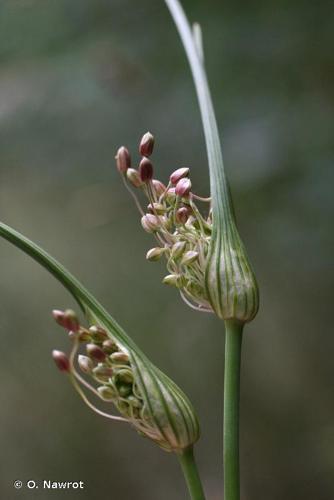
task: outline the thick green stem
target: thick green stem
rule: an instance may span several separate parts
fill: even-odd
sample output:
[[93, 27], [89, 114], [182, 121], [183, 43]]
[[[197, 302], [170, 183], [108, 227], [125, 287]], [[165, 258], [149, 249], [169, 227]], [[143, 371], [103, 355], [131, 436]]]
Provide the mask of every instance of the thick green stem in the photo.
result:
[[203, 489], [195, 460], [192, 446], [183, 451], [183, 452], [178, 454], [178, 456], [182, 469], [188, 488], [190, 495], [191, 500], [205, 500], [204, 490]]
[[225, 341], [225, 366], [224, 389], [224, 430], [223, 434], [224, 444], [224, 500], [240, 500], [239, 456], [239, 411], [240, 389], [240, 376], [241, 354], [242, 336], [243, 324], [234, 320], [225, 321], [226, 340]]

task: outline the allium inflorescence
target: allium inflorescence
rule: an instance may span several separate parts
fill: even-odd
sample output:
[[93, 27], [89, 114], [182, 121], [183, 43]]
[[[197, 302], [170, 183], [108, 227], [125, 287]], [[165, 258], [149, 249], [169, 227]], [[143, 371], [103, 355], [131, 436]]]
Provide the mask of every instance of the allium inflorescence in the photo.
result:
[[[89, 402], [87, 398], [79, 384], [90, 391], [101, 400], [111, 402], [116, 406], [122, 417], [107, 414], [103, 414], [113, 419], [131, 421], [140, 431], [146, 426], [145, 406], [134, 376], [127, 350], [115, 341], [110, 339], [107, 333], [103, 328], [94, 325], [86, 328], [80, 324], [73, 310], [60, 311], [54, 310], [53, 315], [58, 324], [66, 329], [72, 342], [72, 349], [69, 356], [60, 351], [53, 351], [53, 357], [59, 369], [70, 374], [76, 388], [85, 401]], [[80, 375], [75, 366], [76, 362], [82, 373], [92, 379], [93, 385], [89, 384], [87, 380]], [[86, 354], [78, 354], [79, 348], [85, 346]], [[89, 406], [94, 407], [90, 402]]]
[[[76, 390], [87, 405], [99, 415], [111, 419], [130, 423], [140, 434], [152, 440], [166, 451], [181, 452], [196, 442], [199, 436], [199, 428], [197, 418], [191, 405], [184, 393], [164, 374], [152, 364], [111, 318], [94, 307], [95, 312], [85, 305], [85, 315], [91, 326], [87, 328], [81, 325], [74, 311], [69, 309], [65, 311], [53, 310], [53, 318], [67, 331], [73, 346], [69, 355], [57, 350], [53, 350], [53, 358], [60, 371], [68, 375]], [[112, 403], [121, 415], [114, 415], [97, 408], [87, 396], [88, 391], [105, 404]], [[96, 312], [101, 319], [97, 320]]]
[[[68, 374], [75, 388], [86, 404], [98, 414], [108, 418], [131, 423], [141, 435], [151, 438], [164, 448], [169, 449], [164, 441], [151, 418], [146, 402], [137, 383], [135, 371], [132, 366], [129, 353], [120, 343], [112, 340], [104, 328], [94, 325], [87, 328], [79, 324], [76, 314], [71, 309], [65, 311], [53, 310], [53, 316], [58, 323], [67, 330], [69, 337], [72, 342], [72, 349], [68, 356], [62, 351], [54, 350], [52, 356], [59, 370]], [[109, 402], [114, 404], [121, 416], [110, 414], [99, 409], [86, 397], [83, 387], [104, 402]], [[78, 353], [85, 346], [85, 353]], [[79, 373], [77, 365], [84, 377]], [[92, 384], [88, 381], [90, 377]]]
[[[147, 252], [146, 256], [147, 260], [158, 261], [163, 255], [167, 261], [168, 275], [164, 277], [163, 283], [178, 288], [183, 299], [190, 306], [200, 311], [213, 312], [205, 288], [205, 272], [212, 229], [212, 217], [210, 207], [210, 198], [204, 198], [195, 194], [193, 190], [188, 167], [179, 168], [171, 173], [167, 184], [163, 184], [160, 180], [153, 178], [154, 171], [152, 162], [149, 158], [153, 152], [154, 138], [148, 131], [140, 141], [139, 152], [142, 156], [137, 169], [132, 168], [130, 153], [124, 146], [119, 149], [116, 155], [116, 164], [127, 188], [134, 198], [141, 215], [141, 223], [144, 230], [154, 235], [158, 245]], [[141, 191], [147, 198], [149, 203], [145, 211], [133, 188], [137, 191]], [[197, 202], [201, 202], [207, 205], [204, 215], [197, 206]]]

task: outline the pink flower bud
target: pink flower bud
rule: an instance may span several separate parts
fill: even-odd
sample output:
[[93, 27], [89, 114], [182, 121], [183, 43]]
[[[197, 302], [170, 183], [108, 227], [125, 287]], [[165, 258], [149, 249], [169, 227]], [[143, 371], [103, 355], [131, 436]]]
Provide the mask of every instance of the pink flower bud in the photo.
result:
[[154, 146], [154, 136], [149, 132], [147, 132], [142, 138], [140, 142], [139, 149], [140, 154], [143, 156], [148, 157], [152, 154]]
[[105, 360], [106, 356], [106, 355], [104, 352], [98, 345], [94, 344], [87, 344], [86, 349], [88, 355], [92, 358], [96, 360], [101, 362]]
[[191, 190], [192, 185], [190, 179], [186, 178], [181, 178], [178, 182], [175, 188], [175, 194], [181, 197], [188, 197]]
[[160, 228], [160, 224], [161, 225], [159, 220], [155, 215], [151, 214], [147, 214], [142, 217], [141, 222], [142, 226], [146, 232], [151, 233], [156, 231]]
[[69, 360], [67, 356], [64, 352], [57, 350], [53, 350], [52, 352], [52, 356], [58, 369], [63, 372], [70, 372], [70, 365]]
[[141, 181], [146, 183], [147, 182], [151, 180], [153, 176], [153, 166], [151, 162], [148, 158], [144, 157], [141, 161], [139, 167], [139, 173]]
[[65, 312], [58, 310], [53, 310], [52, 314], [57, 323], [61, 326], [69, 331], [77, 332], [78, 331], [80, 326], [79, 323], [78, 319], [75, 312], [70, 309], [68, 309], [64, 311]]
[[166, 190], [166, 186], [160, 181], [156, 179], [153, 179], [152, 181], [153, 187], [157, 196], [160, 197]]
[[179, 168], [171, 174], [170, 179], [170, 180], [173, 185], [176, 185], [180, 179], [181, 179], [188, 176], [190, 171], [190, 169], [188, 168]]
[[119, 148], [115, 157], [116, 161], [116, 165], [119, 172], [121, 173], [125, 173], [131, 166], [131, 158], [128, 149], [123, 146]]
[[187, 221], [189, 215], [189, 211], [186, 207], [182, 207], [178, 209], [176, 213], [176, 220], [178, 223], [185, 224]]

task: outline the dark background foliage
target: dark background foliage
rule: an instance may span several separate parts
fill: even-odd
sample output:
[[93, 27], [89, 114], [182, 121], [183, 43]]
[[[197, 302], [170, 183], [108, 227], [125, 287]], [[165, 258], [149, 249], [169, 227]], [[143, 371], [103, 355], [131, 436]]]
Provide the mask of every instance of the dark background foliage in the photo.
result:
[[[102, 301], [146, 353], [190, 395], [202, 422], [202, 437], [196, 450], [209, 499], [222, 499], [221, 429], [224, 331], [220, 321], [187, 309], [174, 290], [161, 286], [164, 265], [146, 263], [144, 257], [153, 240], [142, 231], [137, 213], [114, 168], [114, 152], [121, 143], [136, 151], [138, 139], [148, 129], [157, 139], [155, 162], [158, 177], [165, 180], [173, 169], [189, 164], [196, 191], [208, 193], [208, 173], [199, 114], [189, 70], [173, 25], [162, 0], [0, 0], [0, 218], [39, 243], [62, 262]], [[261, 292], [261, 308], [257, 318], [246, 330], [243, 349], [241, 443], [242, 500], [331, 500], [334, 494], [334, 454], [333, 339], [331, 321], [333, 172], [333, 10], [330, 2], [310, 2], [306, 0], [253, 2], [183, 0], [189, 16], [203, 25], [208, 70], [221, 131], [225, 162], [234, 197], [240, 230], [257, 274]], [[50, 498], [52, 493], [12, 489], [14, 479], [84, 480], [86, 489], [67, 497], [165, 500], [186, 498], [184, 483], [176, 461], [123, 425], [104, 421], [85, 408], [64, 377], [58, 373], [49, 355], [52, 347], [68, 349], [67, 339], [50, 317], [50, 309], [75, 305], [66, 292], [42, 269], [4, 241], [0, 245], [1, 409], [1, 498]]]

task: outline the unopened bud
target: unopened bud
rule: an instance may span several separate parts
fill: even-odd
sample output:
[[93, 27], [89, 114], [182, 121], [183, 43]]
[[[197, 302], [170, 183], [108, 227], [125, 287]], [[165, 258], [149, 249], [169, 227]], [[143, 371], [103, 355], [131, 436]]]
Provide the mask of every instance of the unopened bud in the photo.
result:
[[150, 132], [146, 132], [148, 133], [144, 134], [140, 142], [139, 149], [140, 154], [143, 156], [148, 157], [152, 154], [154, 146], [154, 137]]
[[189, 168], [179, 168], [171, 174], [170, 179], [170, 180], [173, 185], [176, 185], [180, 179], [185, 178], [183, 177], [188, 177], [190, 170]]
[[160, 228], [161, 224], [159, 220], [155, 215], [151, 214], [145, 214], [141, 219], [141, 223], [144, 230], [149, 233], [152, 233], [156, 231]]
[[116, 165], [119, 172], [124, 173], [131, 167], [131, 158], [128, 149], [123, 146], [118, 149], [115, 159], [116, 159]]
[[116, 352], [110, 355], [110, 360], [113, 362], [117, 363], [124, 364], [128, 363], [129, 359], [129, 357], [127, 353], [123, 352]]
[[167, 201], [170, 203], [173, 203], [175, 201], [176, 197], [175, 188], [173, 187], [171, 188], [169, 188], [166, 194]]
[[199, 254], [195, 251], [187, 251], [183, 256], [181, 263], [181, 265], [188, 265], [192, 263], [196, 260], [197, 260]]
[[77, 332], [79, 329], [79, 322], [75, 312], [70, 309], [68, 309], [64, 311], [65, 312], [58, 310], [53, 310], [52, 314], [57, 323], [63, 327], [64, 328], [70, 331]]
[[102, 398], [103, 399], [107, 401], [111, 400], [117, 397], [117, 395], [115, 391], [109, 386], [101, 386], [96, 389]]
[[118, 392], [120, 396], [125, 398], [125, 397], [129, 396], [132, 392], [132, 388], [131, 385], [120, 385], [118, 388]]
[[133, 395], [129, 395], [127, 399], [131, 406], [135, 408], [141, 408], [142, 406], [142, 404], [140, 400], [134, 396]]
[[97, 381], [102, 382], [108, 382], [110, 377], [113, 375], [113, 371], [111, 367], [100, 365], [93, 369], [93, 374]]
[[105, 353], [106, 352], [108, 354], [118, 351], [118, 348], [116, 344], [113, 340], [109, 339], [108, 339], [103, 342], [102, 347]]
[[189, 211], [186, 207], [182, 207], [178, 209], [176, 213], [176, 220], [178, 223], [185, 224], [187, 221], [189, 215]]
[[166, 186], [160, 181], [156, 179], [153, 179], [152, 182], [154, 190], [157, 196], [160, 197], [166, 190]]
[[58, 369], [63, 372], [70, 372], [70, 364], [69, 360], [67, 356], [64, 352], [57, 350], [53, 350], [52, 352], [52, 356]]
[[140, 178], [140, 176], [137, 170], [132, 168], [129, 168], [126, 173], [128, 181], [135, 187], [137, 188], [141, 186], [143, 184]]
[[[92, 337], [91, 336], [90, 332], [84, 328], [81, 327], [79, 331], [79, 335], [78, 338], [80, 342], [85, 342], [90, 341]], [[72, 333], [74, 332], [69, 332]]]
[[147, 207], [148, 211], [151, 213], [161, 215], [165, 214], [166, 210], [166, 209], [164, 206], [164, 205], [154, 202], [153, 204], [150, 203]]
[[90, 325], [89, 331], [91, 334], [94, 341], [101, 342], [107, 339], [108, 339], [108, 335], [106, 331], [102, 328], [98, 326], [94, 325], [92, 325], [91, 327]]
[[125, 384], [132, 384], [134, 379], [133, 376], [132, 372], [128, 369], [121, 369], [117, 374], [117, 379]]
[[178, 258], [182, 255], [184, 251], [186, 246], [186, 242], [184, 241], [178, 241], [172, 246], [171, 251], [171, 256], [173, 259], [177, 259]]
[[165, 253], [165, 249], [164, 248], [156, 247], [149, 250], [146, 255], [146, 259], [150, 261], [155, 261], [159, 260], [164, 253]]
[[144, 157], [141, 161], [139, 165], [139, 173], [141, 181], [145, 183], [149, 181], [153, 178], [153, 166], [151, 162], [148, 158]]
[[171, 286], [176, 286], [174, 287], [180, 288], [181, 286], [181, 276], [176, 274], [172, 274], [165, 276], [163, 280], [161, 281], [165, 284]]
[[173, 224], [171, 216], [161, 215], [160, 217], [159, 215], [160, 225], [164, 227], [165, 229], [170, 230]]
[[180, 196], [181, 197], [188, 197], [191, 190], [192, 185], [190, 179], [186, 178], [181, 178], [176, 185], [175, 190], [176, 195]]
[[83, 355], [79, 355], [78, 358], [78, 364], [82, 372], [86, 373], [87, 374], [91, 374], [92, 371], [94, 367], [94, 365], [92, 361], [89, 357]]
[[106, 356], [106, 355], [104, 352], [98, 345], [94, 344], [87, 344], [86, 349], [89, 356], [94, 359], [101, 362], [105, 360]]

